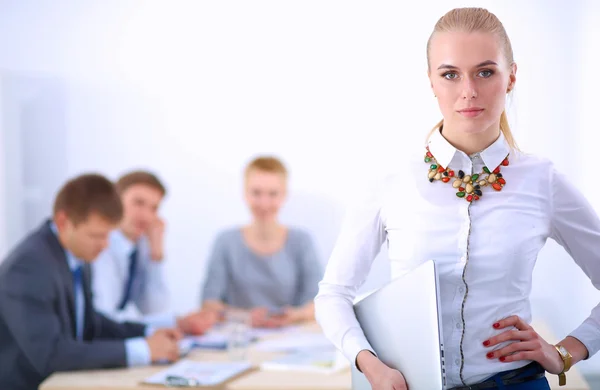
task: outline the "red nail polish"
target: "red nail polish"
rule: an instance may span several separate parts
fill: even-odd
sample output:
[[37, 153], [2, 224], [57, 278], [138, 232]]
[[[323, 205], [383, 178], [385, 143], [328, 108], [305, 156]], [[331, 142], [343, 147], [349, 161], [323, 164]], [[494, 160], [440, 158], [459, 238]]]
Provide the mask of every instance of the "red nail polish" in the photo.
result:
[[495, 323], [494, 322], [493, 327], [497, 329], [498, 327], [499, 329], [500, 325], [497, 321], [497, 323]]
[[487, 340], [483, 342], [483, 345], [487, 347], [488, 346], [490, 345], [490, 341], [488, 340]]
[[502, 362], [503, 362], [507, 359], [503, 356], [498, 359]]
[[493, 352], [488, 352], [486, 356], [491, 359], [492, 357], [493, 359], [494, 354]]

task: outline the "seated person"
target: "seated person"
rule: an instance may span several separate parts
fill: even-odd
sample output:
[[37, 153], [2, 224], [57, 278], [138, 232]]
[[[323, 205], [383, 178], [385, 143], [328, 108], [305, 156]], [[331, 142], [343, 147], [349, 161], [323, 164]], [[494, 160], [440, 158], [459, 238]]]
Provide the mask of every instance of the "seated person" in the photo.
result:
[[0, 389], [23, 390], [37, 388], [42, 381], [54, 372], [144, 365], [159, 361], [173, 361], [179, 358], [178, 342], [180, 331], [169, 329], [155, 331], [139, 323], [116, 323], [95, 311], [91, 297], [89, 265], [106, 246], [109, 233], [122, 217], [122, 205], [112, 182], [100, 175], [82, 175], [66, 183], [56, 196], [53, 217], [23, 239], [7, 256], [0, 265], [0, 366]]
[[270, 157], [260, 157], [251, 162], [245, 170], [245, 198], [253, 218], [252, 222], [247, 226], [234, 228], [221, 233], [214, 244], [203, 291], [203, 308], [222, 312], [225, 308], [250, 310], [253, 327], [277, 327], [299, 322], [314, 320], [314, 309], [313, 300], [318, 291], [318, 283], [322, 276], [322, 267], [318, 259], [311, 237], [302, 230], [284, 226], [278, 220], [278, 213], [286, 198], [287, 170], [278, 159]]
[[116, 183], [116, 189], [120, 196], [123, 206], [123, 216], [118, 229], [111, 232], [108, 247], [92, 265], [92, 287], [94, 303], [97, 310], [115, 321], [133, 320], [143, 322], [156, 327], [161, 326], [173, 327], [177, 325], [184, 333], [199, 334], [208, 329], [217, 319], [212, 312], [196, 313], [177, 319], [169, 311], [169, 294], [164, 273], [164, 221], [158, 216], [158, 211], [166, 192], [166, 188], [154, 174], [144, 171], [133, 171], [122, 176]]

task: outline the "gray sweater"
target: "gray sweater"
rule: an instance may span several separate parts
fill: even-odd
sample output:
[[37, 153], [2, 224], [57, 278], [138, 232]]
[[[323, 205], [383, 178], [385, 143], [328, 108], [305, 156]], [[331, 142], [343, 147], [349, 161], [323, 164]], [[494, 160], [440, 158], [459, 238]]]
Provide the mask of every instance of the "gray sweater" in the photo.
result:
[[286, 306], [298, 306], [303, 305], [314, 299], [318, 291], [318, 284], [322, 277], [322, 267], [317, 257], [314, 245], [310, 236], [302, 230], [290, 228], [285, 244], [281, 250], [269, 256], [262, 256], [253, 252], [245, 243], [240, 227], [220, 233], [214, 244], [209, 263], [203, 294], [203, 300], [218, 300], [232, 306], [241, 308], [266, 307], [270, 309], [276, 309]]

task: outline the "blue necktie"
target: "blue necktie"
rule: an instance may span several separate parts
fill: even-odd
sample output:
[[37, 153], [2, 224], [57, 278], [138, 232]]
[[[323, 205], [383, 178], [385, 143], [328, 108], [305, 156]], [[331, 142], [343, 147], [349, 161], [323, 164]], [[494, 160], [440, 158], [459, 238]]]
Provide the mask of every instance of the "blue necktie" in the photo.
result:
[[119, 310], [123, 310], [131, 298], [131, 294], [133, 282], [135, 275], [137, 264], [138, 250], [136, 246], [129, 257], [129, 272], [128, 277], [125, 288], [124, 294], [121, 302], [118, 307]]
[[72, 271], [73, 283], [75, 314], [76, 335], [76, 339], [81, 341], [83, 337], [84, 307], [84, 301], [83, 286], [82, 282], [83, 278], [83, 266], [79, 266]]

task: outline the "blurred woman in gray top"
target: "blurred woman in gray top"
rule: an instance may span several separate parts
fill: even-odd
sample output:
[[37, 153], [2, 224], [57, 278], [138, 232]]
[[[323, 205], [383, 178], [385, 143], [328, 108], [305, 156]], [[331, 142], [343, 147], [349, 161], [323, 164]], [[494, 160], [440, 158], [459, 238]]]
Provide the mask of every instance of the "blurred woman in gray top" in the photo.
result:
[[322, 277], [322, 267], [317, 257], [312, 238], [304, 231], [282, 225], [278, 220], [278, 213], [286, 198], [287, 182], [287, 170], [280, 160], [272, 157], [260, 157], [250, 162], [245, 171], [245, 198], [253, 218], [249, 225], [228, 230], [218, 235], [213, 247], [203, 292], [203, 308], [222, 311], [227, 308], [241, 309], [250, 311], [253, 327], [277, 327], [299, 322], [314, 320], [314, 309], [313, 300], [318, 291], [318, 283]]

